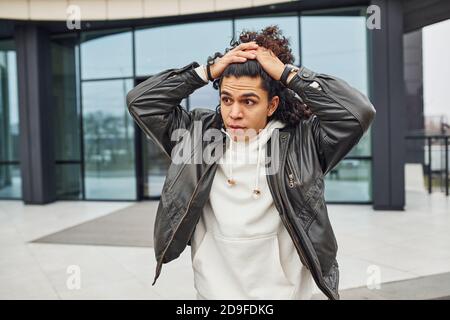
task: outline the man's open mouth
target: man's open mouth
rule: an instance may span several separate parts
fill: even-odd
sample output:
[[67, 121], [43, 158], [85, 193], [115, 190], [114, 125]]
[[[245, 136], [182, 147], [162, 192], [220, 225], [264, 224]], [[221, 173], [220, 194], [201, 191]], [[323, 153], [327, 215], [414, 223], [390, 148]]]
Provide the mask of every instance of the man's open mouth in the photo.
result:
[[229, 125], [228, 127], [233, 130], [241, 129], [245, 129], [245, 127], [232, 125]]

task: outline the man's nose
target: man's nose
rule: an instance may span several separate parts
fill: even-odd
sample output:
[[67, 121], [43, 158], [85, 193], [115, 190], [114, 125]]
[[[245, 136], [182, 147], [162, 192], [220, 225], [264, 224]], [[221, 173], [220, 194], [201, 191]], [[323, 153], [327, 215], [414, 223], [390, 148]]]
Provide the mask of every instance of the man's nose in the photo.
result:
[[235, 102], [231, 107], [230, 113], [229, 116], [233, 119], [237, 119], [242, 117], [242, 111], [240, 106], [239, 103]]

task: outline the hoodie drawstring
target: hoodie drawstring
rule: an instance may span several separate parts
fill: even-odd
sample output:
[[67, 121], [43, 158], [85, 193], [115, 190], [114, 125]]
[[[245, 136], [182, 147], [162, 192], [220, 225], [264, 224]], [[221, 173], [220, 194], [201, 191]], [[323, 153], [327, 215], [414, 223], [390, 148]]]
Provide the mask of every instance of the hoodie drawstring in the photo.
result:
[[261, 147], [260, 142], [260, 137], [258, 133], [257, 142], [258, 147], [257, 150], [257, 165], [256, 170], [255, 185], [253, 191], [253, 198], [256, 199], [260, 197], [261, 191], [259, 187], [259, 183], [260, 167], [260, 156], [261, 152], [260, 151]]
[[[229, 159], [227, 162], [228, 175], [227, 176], [227, 185], [230, 187], [234, 186], [236, 183], [232, 175], [232, 164], [231, 159]], [[232, 138], [228, 132], [222, 128], [221, 131], [225, 133], [230, 139], [230, 152], [228, 152], [228, 158], [233, 158], [232, 157], [233, 144], [233, 140]]]
[[[256, 170], [255, 185], [252, 191], [252, 196], [254, 199], [258, 199], [261, 195], [261, 191], [259, 185], [260, 164], [261, 158], [261, 149], [260, 136], [258, 133], [257, 140], [257, 161]], [[227, 177], [227, 185], [230, 187], [235, 186], [236, 182], [233, 177], [232, 167], [232, 163], [231, 159], [233, 155], [232, 156], [234, 141], [233, 143], [233, 138], [231, 136], [227, 131], [222, 128], [221, 131], [225, 133], [230, 139], [230, 149], [228, 157], [229, 159], [227, 165], [228, 172]]]

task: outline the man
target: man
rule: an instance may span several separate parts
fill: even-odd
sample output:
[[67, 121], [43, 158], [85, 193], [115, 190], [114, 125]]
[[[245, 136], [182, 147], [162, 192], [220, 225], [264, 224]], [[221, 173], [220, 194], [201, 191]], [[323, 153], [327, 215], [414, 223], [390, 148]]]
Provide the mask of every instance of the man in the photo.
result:
[[[356, 145], [371, 123], [375, 114], [373, 106], [365, 96], [341, 79], [312, 71], [303, 66], [297, 68], [292, 65], [293, 58], [287, 43], [276, 27], [268, 27], [260, 33], [246, 32], [240, 35], [241, 43], [206, 67], [194, 62], [182, 68], [165, 70], [147, 79], [128, 93], [127, 102], [130, 113], [141, 128], [172, 161], [162, 192], [156, 218], [154, 238], [157, 263], [154, 285], [160, 273], [162, 265], [178, 257], [187, 245], [191, 246], [194, 279], [198, 299], [310, 299], [314, 282], [329, 299], [339, 299], [338, 289], [339, 271], [336, 259], [337, 243], [329, 220], [325, 203], [323, 177]], [[189, 113], [178, 104], [197, 89], [207, 84], [210, 80], [214, 82], [220, 93], [220, 112], [197, 108]], [[214, 150], [215, 161], [195, 161], [206, 150]], [[184, 129], [184, 141], [177, 143], [173, 133]], [[183, 148], [183, 161], [174, 161]], [[216, 128], [218, 132], [213, 132], [214, 140], [207, 132]], [[194, 147], [185, 151], [191, 144], [194, 136]], [[203, 137], [198, 138], [199, 127]]]

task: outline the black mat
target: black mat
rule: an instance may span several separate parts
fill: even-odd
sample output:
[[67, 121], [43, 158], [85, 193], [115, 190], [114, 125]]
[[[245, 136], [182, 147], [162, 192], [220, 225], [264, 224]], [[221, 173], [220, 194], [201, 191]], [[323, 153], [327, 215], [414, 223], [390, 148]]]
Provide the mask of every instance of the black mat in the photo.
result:
[[107, 215], [77, 225], [32, 241], [38, 243], [51, 243], [72, 244], [95, 245], [127, 246], [148, 247], [153, 247], [153, 230], [158, 201], [145, 201], [111, 213]]

